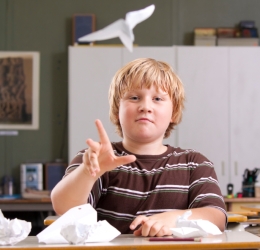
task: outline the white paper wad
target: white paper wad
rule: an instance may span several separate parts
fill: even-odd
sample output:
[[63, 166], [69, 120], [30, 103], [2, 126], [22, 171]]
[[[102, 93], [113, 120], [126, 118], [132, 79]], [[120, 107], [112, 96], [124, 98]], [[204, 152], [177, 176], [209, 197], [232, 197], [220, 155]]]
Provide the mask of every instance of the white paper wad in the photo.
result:
[[201, 219], [195, 220], [189, 220], [188, 217], [192, 214], [192, 210], [187, 210], [183, 215], [178, 217], [176, 221], [176, 227], [174, 228], [170, 228], [174, 236], [179, 237], [205, 237], [209, 235], [209, 234], [214, 235], [218, 235], [222, 234], [222, 233], [217, 226], [209, 221]]
[[[97, 213], [95, 209], [89, 204], [85, 204], [78, 206], [74, 207], [69, 210], [41, 232], [37, 236], [39, 243], [54, 244], [66, 244], [70, 243], [77, 244], [78, 240], [77, 238], [77, 233], [71, 231], [70, 238], [65, 239], [61, 234], [61, 230], [75, 230], [75, 225], [93, 225], [94, 229], [96, 224], [98, 224], [98, 230], [91, 232], [91, 238], [94, 240], [85, 239], [84, 242], [100, 242], [109, 241], [120, 235], [120, 232], [108, 223], [97, 223]], [[100, 230], [104, 227], [106, 227], [106, 230]], [[108, 227], [112, 227], [110, 228], [114, 230], [108, 230]], [[76, 235], [73, 239], [71, 235]]]

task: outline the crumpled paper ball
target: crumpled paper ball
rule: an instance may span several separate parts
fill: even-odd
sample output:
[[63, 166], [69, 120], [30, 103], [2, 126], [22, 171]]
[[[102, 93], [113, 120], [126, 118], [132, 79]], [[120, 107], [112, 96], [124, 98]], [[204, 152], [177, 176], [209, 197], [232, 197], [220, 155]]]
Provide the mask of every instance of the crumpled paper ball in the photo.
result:
[[10, 219], [6, 219], [2, 213], [1, 209], [0, 212], [0, 245], [14, 245], [19, 242], [25, 239], [29, 234], [31, 230], [31, 222], [23, 221], [25, 220], [20, 220], [16, 218], [11, 220]]
[[174, 236], [179, 237], [205, 237], [209, 235], [209, 234], [213, 235], [217, 235], [222, 234], [222, 233], [217, 226], [209, 221], [201, 219], [193, 220], [188, 220], [188, 217], [192, 214], [192, 210], [187, 210], [183, 215], [178, 217], [176, 221], [176, 227], [174, 228], [170, 228]]
[[106, 220], [102, 220], [92, 224], [86, 224], [79, 222], [73, 223], [66, 225], [64, 225], [61, 229], [61, 234], [69, 243], [77, 245], [82, 244], [84, 244], [88, 242], [106, 242], [110, 241], [116, 237], [121, 234], [118, 230], [109, 224]]

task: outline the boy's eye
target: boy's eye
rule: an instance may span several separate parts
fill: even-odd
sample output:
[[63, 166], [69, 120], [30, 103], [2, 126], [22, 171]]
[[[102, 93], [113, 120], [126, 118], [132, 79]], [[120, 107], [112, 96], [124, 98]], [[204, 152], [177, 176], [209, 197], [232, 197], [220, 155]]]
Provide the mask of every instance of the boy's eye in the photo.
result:
[[162, 101], [162, 98], [158, 97], [155, 97], [154, 100], [157, 101]]
[[136, 96], [131, 96], [130, 99], [133, 100], [138, 100], [138, 97]]

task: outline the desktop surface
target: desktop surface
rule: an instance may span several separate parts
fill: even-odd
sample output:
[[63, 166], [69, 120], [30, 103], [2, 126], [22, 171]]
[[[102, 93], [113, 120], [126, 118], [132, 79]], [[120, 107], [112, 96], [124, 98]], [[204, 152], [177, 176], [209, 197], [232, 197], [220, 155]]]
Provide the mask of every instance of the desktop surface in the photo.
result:
[[49, 249], [55, 250], [62, 249], [79, 249], [83, 248], [88, 250], [93, 249], [97, 250], [98, 249], [125, 250], [128, 249], [143, 250], [158, 249], [162, 250], [167, 249], [223, 249], [253, 249], [260, 248], [260, 237], [245, 231], [236, 231], [234, 232], [226, 232], [221, 235], [202, 238], [202, 242], [180, 241], [160, 241], [156, 242], [152, 241], [149, 241], [149, 237], [137, 237], [130, 234], [123, 234], [117, 237], [113, 240], [109, 242], [99, 243], [87, 243], [84, 245], [58, 244], [50, 244], [38, 243], [38, 238], [35, 236], [30, 236], [13, 246], [4, 246], [0, 247], [0, 249], [3, 248], [11, 250], [12, 249], [26, 249], [30, 250], [37, 249], [37, 250], [44, 249], [44, 250]]

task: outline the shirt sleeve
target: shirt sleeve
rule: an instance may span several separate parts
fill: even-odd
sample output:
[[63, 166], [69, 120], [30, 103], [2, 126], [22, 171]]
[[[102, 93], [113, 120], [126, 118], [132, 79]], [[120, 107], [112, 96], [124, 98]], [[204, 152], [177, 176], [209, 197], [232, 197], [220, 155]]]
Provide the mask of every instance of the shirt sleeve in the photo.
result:
[[225, 203], [220, 189], [219, 184], [213, 163], [206, 158], [206, 157], [199, 153], [192, 153], [190, 161], [194, 164], [194, 168], [191, 172], [190, 179], [189, 202], [189, 208], [196, 208], [209, 206], [214, 207], [220, 210], [224, 213], [226, 217], [227, 222], [227, 216]]

